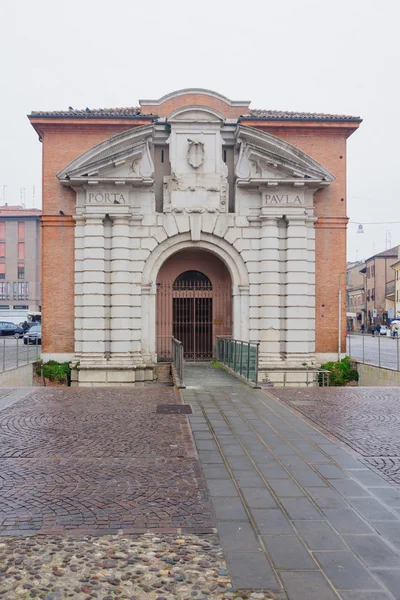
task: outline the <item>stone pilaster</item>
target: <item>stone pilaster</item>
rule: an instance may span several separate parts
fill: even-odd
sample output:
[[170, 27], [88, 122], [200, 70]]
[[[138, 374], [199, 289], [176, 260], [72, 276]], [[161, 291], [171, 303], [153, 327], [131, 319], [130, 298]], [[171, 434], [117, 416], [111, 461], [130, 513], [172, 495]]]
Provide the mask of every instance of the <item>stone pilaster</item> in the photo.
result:
[[142, 359], [145, 364], [154, 364], [156, 361], [156, 349], [155, 345], [156, 333], [155, 328], [156, 326], [155, 319], [150, 316], [156, 314], [155, 304], [156, 302], [156, 293], [153, 284], [141, 285], [141, 298], [142, 302], [141, 307], [142, 318], [141, 321], [142, 326], [141, 333], [141, 349]]
[[110, 366], [120, 368], [129, 368], [134, 366], [132, 347], [132, 333], [134, 322], [132, 315], [131, 289], [132, 285], [131, 276], [131, 250], [130, 243], [131, 233], [130, 214], [123, 214], [119, 215], [111, 215], [112, 225], [110, 260], [110, 358]]
[[75, 253], [74, 297], [74, 319], [75, 343], [74, 350], [75, 350], [74, 363], [80, 361], [83, 348], [82, 347], [83, 338], [82, 334], [83, 322], [83, 295], [84, 267], [85, 227], [85, 218], [77, 214], [74, 218], [76, 223], [75, 228], [75, 241], [74, 245]]
[[259, 218], [261, 222], [260, 243], [260, 278], [259, 293], [260, 345], [259, 363], [261, 367], [271, 366], [281, 364], [282, 360], [280, 343], [281, 329], [280, 319], [281, 315], [280, 300], [281, 293], [280, 274], [280, 260], [279, 221], [280, 217], [265, 214], [261, 214]]
[[106, 297], [107, 293], [106, 284], [106, 274], [107, 270], [103, 215], [92, 214], [85, 217], [84, 230], [84, 244], [82, 262], [84, 276], [81, 286], [82, 294], [80, 311], [81, 336], [78, 341], [81, 352], [80, 362], [81, 366], [88, 367], [92, 365], [97, 366], [106, 364], [105, 354], [106, 350]]
[[285, 352], [287, 365], [299, 366], [305, 363], [309, 364], [313, 359], [313, 352], [315, 341], [314, 312], [315, 308], [315, 283], [314, 266], [315, 262], [313, 236], [311, 230], [314, 221], [305, 215], [287, 215], [286, 284], [286, 307], [285, 311], [286, 321], [286, 337]]

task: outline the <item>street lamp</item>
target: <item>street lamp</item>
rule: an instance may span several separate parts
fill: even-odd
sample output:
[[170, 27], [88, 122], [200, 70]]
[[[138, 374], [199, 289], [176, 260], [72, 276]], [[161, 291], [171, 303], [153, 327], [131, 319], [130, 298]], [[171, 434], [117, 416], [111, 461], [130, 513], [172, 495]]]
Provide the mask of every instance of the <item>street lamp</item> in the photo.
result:
[[341, 284], [340, 280], [342, 276], [343, 275], [347, 275], [346, 271], [339, 274], [338, 281], [338, 362], [340, 362], [341, 358], [340, 359], [341, 351], [341, 317], [342, 309], [341, 311], [342, 295]]

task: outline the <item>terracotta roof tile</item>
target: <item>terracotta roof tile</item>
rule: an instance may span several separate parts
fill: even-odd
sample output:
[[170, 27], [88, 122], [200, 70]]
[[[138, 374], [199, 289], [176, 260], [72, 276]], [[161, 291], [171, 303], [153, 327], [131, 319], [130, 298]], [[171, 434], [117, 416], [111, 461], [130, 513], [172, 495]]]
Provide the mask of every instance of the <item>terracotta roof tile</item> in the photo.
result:
[[[122, 107], [124, 108], [75, 109], [52, 111], [32, 111], [29, 117], [60, 118], [80, 118], [84, 119], [97, 118], [127, 118], [150, 117], [154, 115], [142, 113], [141, 107]], [[241, 116], [241, 120], [251, 119], [281, 121], [319, 121], [323, 122], [332, 121], [339, 121], [361, 122], [361, 118], [357, 116], [327, 114], [319, 113], [290, 112], [286, 111], [268, 110], [261, 110], [255, 109], [250, 110], [248, 114]]]
[[398, 246], [395, 246], [395, 247], [384, 251], [374, 255], [367, 259], [368, 260], [370, 260], [377, 257], [397, 257], [398, 253]]
[[40, 217], [42, 213], [41, 209], [29, 208], [24, 208], [18, 205], [14, 206], [4, 205], [0, 207], [0, 218], [5, 217], [24, 217], [35, 216]]
[[316, 113], [294, 112], [273, 110], [251, 109], [248, 115], [244, 115], [243, 118], [264, 120], [283, 121], [295, 121], [299, 120], [304, 121], [345, 121], [360, 122], [361, 118], [357, 116], [342, 115], [332, 114]]
[[90, 118], [128, 118], [141, 116], [145, 116], [147, 115], [142, 115], [140, 107], [124, 107], [122, 108], [107, 108], [91, 109], [87, 108], [85, 109], [76, 109], [70, 108], [69, 110], [47, 111], [32, 111], [29, 117], [67, 117]]

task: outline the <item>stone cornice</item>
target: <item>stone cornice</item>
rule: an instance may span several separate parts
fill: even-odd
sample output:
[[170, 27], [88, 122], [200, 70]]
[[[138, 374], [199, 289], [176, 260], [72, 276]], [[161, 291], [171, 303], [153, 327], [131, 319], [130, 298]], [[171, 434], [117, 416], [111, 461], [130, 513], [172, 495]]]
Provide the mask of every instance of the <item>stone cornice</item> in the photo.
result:
[[246, 126], [238, 125], [235, 134], [236, 143], [240, 145], [240, 153], [235, 172], [238, 179], [237, 186], [252, 186], [287, 185], [311, 187], [318, 188], [329, 184], [336, 178], [326, 168], [309, 156], [287, 142], [268, 133]]
[[349, 218], [346, 216], [318, 216], [318, 219], [315, 224], [315, 229], [346, 229]]
[[[95, 183], [104, 179], [112, 181], [117, 181], [121, 179], [121, 175], [118, 171], [118, 167], [122, 166], [127, 161], [132, 161], [131, 174], [124, 174], [123, 179], [139, 180], [150, 179], [154, 169], [149, 149], [149, 141], [153, 134], [153, 125], [146, 125], [116, 135], [98, 144], [71, 162], [57, 174], [57, 178], [64, 184], [90, 182]], [[147, 173], [135, 173], [136, 162], [145, 156], [148, 162]], [[100, 171], [111, 166], [117, 168], [114, 176], [102, 177]]]
[[62, 215], [42, 215], [40, 219], [42, 227], [75, 227], [75, 221], [72, 216]]

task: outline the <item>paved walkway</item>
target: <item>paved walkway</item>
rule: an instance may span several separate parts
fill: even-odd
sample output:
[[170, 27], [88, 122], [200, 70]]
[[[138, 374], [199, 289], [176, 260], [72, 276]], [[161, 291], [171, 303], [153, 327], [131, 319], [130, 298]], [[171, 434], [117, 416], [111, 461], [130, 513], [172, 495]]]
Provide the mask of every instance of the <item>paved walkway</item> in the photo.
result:
[[205, 534], [213, 532], [212, 510], [203, 476], [194, 450], [186, 417], [182, 415], [157, 413], [158, 404], [177, 404], [181, 400], [173, 388], [150, 387], [138, 389], [104, 388], [40, 388], [0, 389], [0, 535], [67, 534], [89, 534], [93, 535], [157, 533], [186, 533]]
[[400, 600], [400, 492], [328, 437], [316, 430], [310, 422], [265, 391], [253, 390], [233, 379], [221, 370], [187, 365], [185, 379], [188, 389], [182, 391], [184, 401], [192, 406], [194, 414], [190, 418], [193, 434], [212, 498], [220, 537], [235, 586], [240, 589], [259, 589], [270, 590], [294, 600]]
[[[276, 388], [269, 391], [274, 395], [299, 411], [322, 428], [343, 442], [352, 449], [357, 457], [367, 466], [371, 468], [389, 482], [395, 484], [400, 484], [400, 389], [391, 387], [350, 387], [346, 388], [321, 388], [289, 390]], [[398, 500], [396, 506], [400, 506]]]

